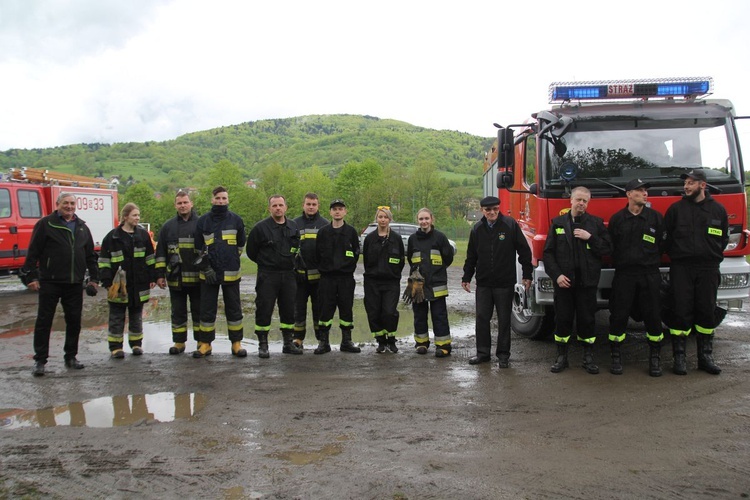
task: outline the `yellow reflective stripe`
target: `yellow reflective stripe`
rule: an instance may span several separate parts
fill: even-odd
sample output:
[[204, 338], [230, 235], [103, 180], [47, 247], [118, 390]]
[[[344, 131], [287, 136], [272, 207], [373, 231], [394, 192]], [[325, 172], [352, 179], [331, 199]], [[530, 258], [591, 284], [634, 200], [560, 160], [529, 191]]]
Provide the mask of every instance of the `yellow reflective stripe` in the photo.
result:
[[432, 265], [439, 266], [443, 265], [442, 264], [442, 256], [439, 250], [433, 249], [432, 249], [430, 253], [430, 257]]
[[332, 326], [333, 320], [332, 318], [331, 320], [327, 321], [319, 321], [318, 324], [319, 326], [328, 327]]
[[643, 240], [649, 243], [654, 244], [656, 240], [655, 239], [654, 237], [646, 234], [643, 235]]
[[708, 234], [716, 236], [722, 236], [723, 232], [723, 230], [722, 229], [709, 227], [708, 230]]
[[555, 335], [554, 338], [555, 342], [562, 343], [568, 343], [570, 336], [566, 337], [560, 337], [557, 335]]
[[257, 324], [255, 324], [255, 331], [266, 332], [270, 331], [270, 325], [266, 326], [262, 326]]
[[648, 341], [655, 342], [660, 342], [662, 341], [664, 337], [663, 333], [659, 333], [661, 334], [655, 336], [647, 333], [646, 336]]
[[123, 340], [124, 335], [120, 334], [119, 336], [114, 334], [109, 334], [106, 341], [116, 343], [121, 343]]
[[449, 293], [447, 285], [439, 285], [441, 286], [437, 286], [433, 287], [433, 294], [436, 298], [449, 296], [448, 295]]
[[566, 234], [565, 233], [565, 229], [561, 227], [559, 227], [555, 229], [555, 233], [558, 235]]
[[317, 237], [317, 231], [316, 229], [314, 233], [308, 232], [311, 230], [306, 230], [308, 231], [302, 232], [300, 234], [300, 240], [316, 239]]
[[452, 339], [450, 335], [445, 335], [447, 336], [435, 336], [434, 341], [435, 345], [438, 346], [442, 346], [451, 345], [452, 341]]
[[345, 256], [348, 257], [353, 258], [354, 256], [354, 252], [350, 250], [348, 250], [345, 252]]
[[626, 334], [624, 333], [620, 335], [610, 334], [609, 333], [608, 339], [613, 342], [622, 342], [626, 339]]
[[683, 336], [687, 337], [689, 335], [690, 331], [673, 329], [670, 328], [670, 334], [674, 336]]
[[389, 258], [388, 262], [391, 264], [396, 264], [400, 263], [401, 259], [399, 258], [395, 258], [391, 257], [393, 258]]
[[239, 322], [227, 322], [227, 329], [234, 332], [243, 330], [243, 325], [242, 321], [237, 321]]
[[129, 341], [138, 341], [143, 339], [144, 335], [142, 332], [135, 334], [131, 332], [131, 333], [128, 334], [128, 337]]
[[214, 242], [214, 237], [213, 233], [204, 233], [203, 236], [204, 241], [205, 245], [212, 245]]
[[150, 266], [155, 264], [155, 259], [153, 254], [150, 254], [152, 255], [147, 256], [145, 260], [146, 264]]
[[291, 324], [280, 323], [279, 325], [280, 329], [285, 330], [283, 329], [293, 330], [294, 326], [295, 325]]
[[351, 327], [353, 326], [353, 322], [349, 322], [342, 320], [340, 320], [339, 323], [341, 328], [347, 327]]
[[209, 331], [214, 330], [215, 326], [215, 322], [201, 322], [200, 326], [202, 331]]
[[596, 337], [586, 338], [582, 338], [579, 336], [577, 336], [577, 340], [581, 342], [584, 342], [589, 344], [593, 344], [595, 343]]
[[380, 331], [376, 331], [378, 332], [373, 331], [372, 333], [373, 337], [376, 337], [386, 335], [386, 330], [382, 330]]
[[693, 326], [697, 333], [709, 335], [714, 333], [715, 328], [706, 328], [696, 324], [696, 325]]
[[425, 341], [429, 341], [429, 333], [414, 333], [414, 338], [417, 343], [425, 343]]
[[148, 290], [141, 291], [140, 290], [139, 295], [140, 302], [146, 302], [149, 300], [150, 296], [150, 289]]

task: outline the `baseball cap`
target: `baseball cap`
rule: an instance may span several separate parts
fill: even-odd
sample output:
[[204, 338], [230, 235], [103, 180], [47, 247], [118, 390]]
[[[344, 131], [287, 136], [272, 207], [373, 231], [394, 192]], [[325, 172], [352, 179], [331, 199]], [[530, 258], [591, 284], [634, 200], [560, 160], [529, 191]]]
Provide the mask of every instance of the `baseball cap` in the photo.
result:
[[638, 189], [642, 187], [648, 189], [652, 186], [647, 182], [645, 182], [640, 179], [632, 179], [626, 184], [625, 189], [627, 191]]
[[707, 181], [705, 173], [703, 169], [693, 169], [688, 172], [680, 175], [680, 178], [684, 180], [690, 178], [699, 181]]
[[335, 206], [341, 206], [346, 207], [346, 206], [345, 202], [341, 199], [335, 199], [330, 203], [330, 207], [328, 208], [332, 208]]

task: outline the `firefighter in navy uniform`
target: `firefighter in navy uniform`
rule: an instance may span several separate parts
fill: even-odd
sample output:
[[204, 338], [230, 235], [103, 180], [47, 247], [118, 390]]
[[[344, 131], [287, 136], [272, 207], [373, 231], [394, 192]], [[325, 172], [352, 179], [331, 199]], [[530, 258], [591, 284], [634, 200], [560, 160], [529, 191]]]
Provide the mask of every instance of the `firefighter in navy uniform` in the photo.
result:
[[229, 197], [225, 187], [219, 186], [212, 191], [212, 209], [198, 219], [194, 238], [195, 252], [198, 257], [195, 262], [201, 281], [200, 328], [198, 336], [198, 349], [192, 353], [194, 358], [202, 358], [212, 354], [212, 343], [215, 338], [215, 321], [217, 316], [219, 291], [222, 291], [229, 339], [231, 343], [231, 351], [234, 356], [245, 357], [247, 353], [241, 342], [244, 336], [240, 291], [241, 269], [240, 256], [246, 240], [244, 222], [239, 215], [229, 210]]
[[274, 306], [278, 302], [280, 325], [283, 341], [282, 353], [300, 355], [304, 351], [293, 342], [294, 320], [294, 307], [296, 291], [295, 260], [299, 245], [299, 231], [295, 223], [285, 216], [287, 208], [284, 196], [272, 195], [269, 199], [269, 217], [257, 223], [250, 232], [247, 243], [247, 256], [257, 264], [255, 331], [259, 341], [259, 358], [269, 358], [268, 339]]
[[330, 203], [330, 214], [333, 221], [318, 232], [317, 259], [321, 276], [319, 293], [320, 297], [319, 346], [315, 349], [314, 354], [322, 354], [330, 351], [329, 335], [335, 311], [338, 307], [339, 323], [342, 334], [340, 351], [358, 353], [362, 350], [352, 342], [354, 292], [355, 288], [354, 274], [360, 252], [359, 238], [356, 230], [344, 221], [347, 212], [344, 200], [338, 199]]
[[612, 361], [610, 373], [618, 375], [623, 373], [620, 347], [626, 336], [625, 332], [629, 317], [634, 307], [638, 310], [645, 324], [650, 353], [649, 360], [649, 376], [661, 376], [660, 351], [663, 334], [661, 320], [660, 295], [661, 275], [659, 270], [665, 237], [663, 215], [647, 206], [649, 184], [638, 179], [632, 179], [625, 187], [628, 204], [612, 216], [608, 228], [612, 241], [613, 249], [612, 254], [615, 271], [610, 300], [610, 330], [609, 337]]
[[318, 267], [318, 260], [316, 252], [316, 243], [319, 230], [328, 224], [327, 220], [319, 214], [319, 199], [316, 193], [306, 193], [303, 202], [303, 214], [293, 220], [300, 233], [300, 243], [296, 261], [297, 285], [295, 304], [294, 342], [298, 347], [302, 348], [306, 333], [306, 323], [308, 298], [311, 303], [313, 324], [316, 339], [319, 340], [319, 285], [321, 277]]
[[601, 258], [611, 252], [611, 240], [602, 219], [585, 212], [592, 195], [587, 188], [580, 186], [573, 189], [571, 193], [571, 211], [553, 219], [543, 253], [543, 260], [547, 274], [553, 280], [554, 292], [554, 304], [557, 330], [555, 336], [557, 347], [557, 358], [550, 371], [557, 373], [568, 367], [568, 343], [573, 332], [574, 320], [577, 327], [577, 340], [583, 344], [583, 367], [589, 374], [599, 374], [599, 369], [593, 358], [593, 345], [595, 341], [595, 314], [597, 310], [597, 292], [602, 266]]
[[188, 334], [188, 300], [190, 304], [190, 313], [193, 324], [193, 338], [198, 342], [198, 332], [200, 328], [200, 283], [199, 272], [195, 264], [195, 239], [198, 216], [193, 209], [193, 204], [187, 192], [180, 189], [175, 196], [175, 207], [177, 215], [165, 222], [159, 233], [156, 248], [156, 257], [157, 285], [161, 288], [169, 287], [171, 310], [171, 325], [173, 346], [169, 348], [169, 354], [176, 355], [185, 351]]
[[670, 206], [665, 215], [665, 225], [667, 233], [666, 251], [671, 260], [670, 277], [673, 310], [668, 320], [665, 318], [672, 339], [674, 358], [673, 373], [680, 375], [687, 374], [685, 349], [687, 337], [692, 330], [696, 335], [697, 344], [698, 368], [712, 374], [718, 374], [722, 371], [715, 363], [712, 356], [714, 332], [720, 321], [716, 313], [716, 300], [720, 277], [719, 267], [724, 257], [723, 252], [729, 241], [728, 217], [725, 208], [711, 196], [707, 189], [706, 175], [703, 169], [694, 169], [680, 176], [684, 181], [684, 197]]

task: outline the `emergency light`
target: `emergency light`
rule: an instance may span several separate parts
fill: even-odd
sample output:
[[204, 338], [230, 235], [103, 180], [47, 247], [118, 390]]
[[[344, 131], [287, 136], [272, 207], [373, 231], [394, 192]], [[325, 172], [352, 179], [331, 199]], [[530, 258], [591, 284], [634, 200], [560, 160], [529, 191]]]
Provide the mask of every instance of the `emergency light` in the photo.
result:
[[620, 80], [577, 82], [556, 82], [551, 84], [549, 88], [549, 103], [574, 100], [582, 101], [595, 100], [636, 99], [690, 97], [694, 98], [710, 94], [713, 90], [713, 79], [709, 77], [688, 77], [686, 78], [633, 80]]

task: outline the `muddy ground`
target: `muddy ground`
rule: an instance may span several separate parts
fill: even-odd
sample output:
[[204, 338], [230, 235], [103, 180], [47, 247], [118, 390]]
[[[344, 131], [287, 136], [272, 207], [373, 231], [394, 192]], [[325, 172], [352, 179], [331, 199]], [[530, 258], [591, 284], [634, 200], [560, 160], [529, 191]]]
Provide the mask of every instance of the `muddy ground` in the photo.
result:
[[[695, 342], [689, 344], [689, 375], [682, 377], [671, 374], [671, 350], [664, 349], [665, 376], [653, 379], [646, 374], [647, 348], [640, 324], [632, 323], [625, 349], [625, 374], [617, 377], [607, 372], [606, 313], [598, 314], [599, 338], [595, 351], [603, 373], [589, 376], [580, 366], [580, 348], [572, 348], [571, 368], [560, 374], [549, 373], [555, 350], [553, 343], [513, 338], [511, 368], [500, 370], [495, 363], [469, 366], [474, 340], [465, 320], [473, 307], [473, 297], [459, 289], [460, 269], [451, 269], [450, 317], [463, 325], [450, 359], [416, 355], [410, 339], [411, 312], [402, 311], [400, 353], [379, 355], [367, 337], [359, 337], [364, 352], [313, 355], [310, 341], [303, 356], [282, 355], [277, 341], [268, 360], [259, 360], [254, 337], [245, 341], [250, 354], [245, 360], [231, 357], [227, 341], [217, 340], [214, 356], [201, 360], [165, 354], [170, 342], [167, 293], [159, 290], [149, 307], [147, 355], [110, 361], [105, 342], [106, 305], [102, 296], [86, 300], [85, 329], [81, 336], [79, 360], [86, 364], [85, 370], [69, 371], [62, 366], [62, 332], [54, 332], [47, 376], [31, 377], [32, 334], [37, 297], [9, 280], [0, 286], [0, 498], [452, 498], [747, 498], [750, 494], [750, 342], [747, 303], [741, 312], [731, 312], [719, 330], [714, 356], [724, 370], [719, 377], [696, 371]], [[252, 325], [252, 276], [242, 284], [248, 298], [246, 326]], [[365, 324], [364, 316], [355, 312], [355, 322]]]

